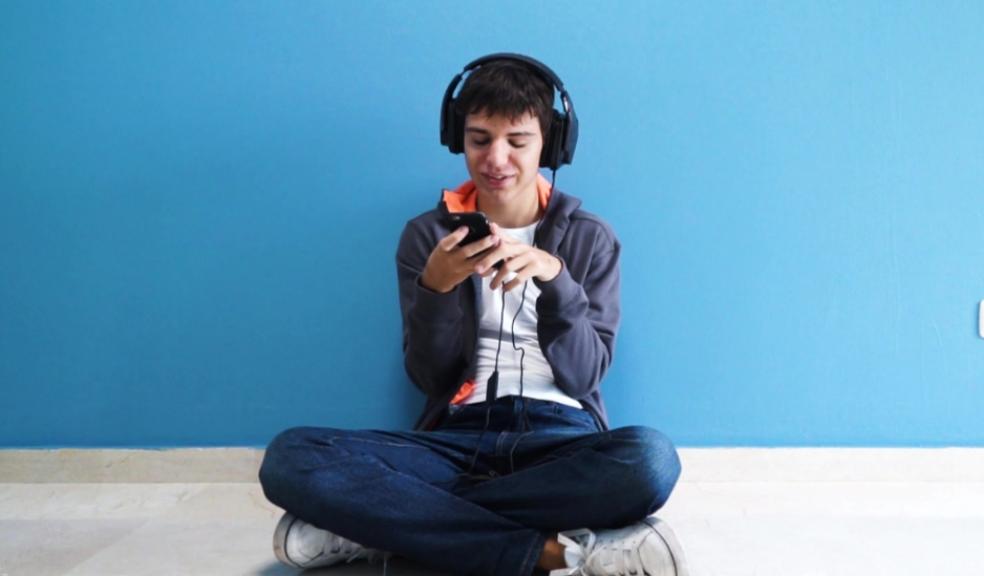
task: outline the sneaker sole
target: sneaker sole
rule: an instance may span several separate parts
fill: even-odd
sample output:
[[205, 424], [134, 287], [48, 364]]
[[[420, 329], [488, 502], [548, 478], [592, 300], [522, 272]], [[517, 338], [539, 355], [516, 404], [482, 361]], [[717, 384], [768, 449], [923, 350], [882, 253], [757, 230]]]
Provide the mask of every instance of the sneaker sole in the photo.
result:
[[650, 516], [642, 521], [647, 524], [660, 536], [670, 550], [677, 576], [689, 576], [689, 570], [683, 549], [674, 532], [667, 523], [656, 517]]
[[296, 568], [301, 568], [303, 567], [289, 558], [286, 551], [287, 536], [298, 519], [289, 513], [285, 513], [277, 525], [273, 537], [273, 547], [276, 558], [283, 563]]

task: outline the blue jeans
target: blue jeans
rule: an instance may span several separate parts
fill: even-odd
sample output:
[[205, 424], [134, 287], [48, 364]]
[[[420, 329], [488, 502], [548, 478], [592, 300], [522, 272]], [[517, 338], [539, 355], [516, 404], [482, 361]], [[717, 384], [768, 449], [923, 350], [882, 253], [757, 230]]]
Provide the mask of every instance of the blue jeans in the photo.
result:
[[454, 574], [512, 576], [532, 574], [547, 538], [560, 531], [585, 527], [596, 529], [619, 527], [635, 522], [658, 510], [668, 499], [681, 470], [675, 447], [662, 433], [646, 427], [628, 427], [602, 432], [589, 412], [552, 402], [509, 396], [487, 403], [457, 407], [432, 431], [341, 430], [317, 427], [290, 428], [276, 436], [267, 448], [259, 474], [266, 498], [305, 521], [374, 549], [391, 552], [432, 568]]

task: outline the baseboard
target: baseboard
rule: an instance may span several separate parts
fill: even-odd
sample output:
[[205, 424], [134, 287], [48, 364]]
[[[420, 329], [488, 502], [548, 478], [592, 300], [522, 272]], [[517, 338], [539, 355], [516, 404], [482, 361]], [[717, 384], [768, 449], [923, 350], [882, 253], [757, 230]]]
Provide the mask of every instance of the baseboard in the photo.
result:
[[225, 448], [188, 448], [155, 450], [137, 449], [54, 449], [48, 450], [16, 449], [0, 450], [0, 483], [170, 483], [255, 482], [264, 450], [258, 449], [229, 447]]
[[695, 482], [965, 482], [984, 482], [984, 448], [949, 447], [945, 448], [692, 448], [679, 450], [684, 470], [681, 480]]
[[[683, 465], [683, 482], [984, 482], [984, 448], [681, 448], [679, 452]], [[225, 448], [190, 448], [155, 450], [127, 449], [60, 449], [46, 450], [0, 449], [0, 483], [183, 483], [216, 482], [247, 483], [256, 482], [263, 451], [259, 449], [229, 447]]]

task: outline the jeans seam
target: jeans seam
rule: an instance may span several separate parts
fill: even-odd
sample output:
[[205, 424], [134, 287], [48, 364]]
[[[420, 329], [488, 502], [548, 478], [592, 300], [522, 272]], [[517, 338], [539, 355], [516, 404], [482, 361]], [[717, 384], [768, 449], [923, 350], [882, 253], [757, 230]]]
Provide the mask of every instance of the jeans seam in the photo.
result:
[[520, 576], [532, 575], [536, 566], [536, 563], [539, 558], [539, 554], [537, 554], [537, 549], [542, 550], [546, 541], [547, 537], [543, 534], [539, 532], [534, 532], [534, 541], [528, 549], [521, 566]]
[[390, 442], [373, 440], [371, 439], [335, 436], [330, 438], [328, 442], [332, 443], [336, 440], [342, 439], [348, 442], [354, 443], [359, 442], [369, 444], [405, 448], [429, 449], [429, 447], [410, 443]]

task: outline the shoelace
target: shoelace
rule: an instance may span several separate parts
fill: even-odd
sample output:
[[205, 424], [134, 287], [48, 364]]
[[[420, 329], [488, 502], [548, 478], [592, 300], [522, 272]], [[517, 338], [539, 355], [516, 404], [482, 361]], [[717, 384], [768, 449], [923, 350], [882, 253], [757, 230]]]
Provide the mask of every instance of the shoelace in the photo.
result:
[[570, 568], [550, 571], [550, 576], [584, 576], [583, 568], [590, 551], [594, 548], [597, 538], [591, 530], [585, 529], [580, 529], [558, 533], [558, 541], [565, 549], [564, 556]]
[[639, 542], [637, 538], [626, 539], [620, 538], [598, 540], [597, 535], [589, 529], [580, 529], [558, 534], [558, 540], [565, 548], [565, 558], [573, 567], [566, 569], [552, 571], [549, 576], [601, 576], [588, 571], [587, 560], [592, 557], [592, 565], [603, 566], [604, 576], [645, 576], [638, 552]]

